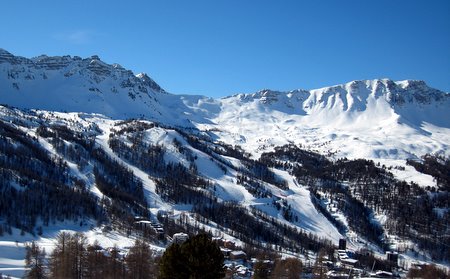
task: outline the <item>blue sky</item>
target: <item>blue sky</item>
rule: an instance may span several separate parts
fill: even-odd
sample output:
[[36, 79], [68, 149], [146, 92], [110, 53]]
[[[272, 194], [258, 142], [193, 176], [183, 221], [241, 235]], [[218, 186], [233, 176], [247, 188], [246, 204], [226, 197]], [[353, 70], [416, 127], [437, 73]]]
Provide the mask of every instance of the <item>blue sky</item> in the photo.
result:
[[18, 55], [30, 57], [42, 54], [55, 55], [75, 55], [86, 57], [96, 54], [107, 63], [118, 63], [136, 73], [146, 72], [169, 92], [180, 94], [197, 94], [218, 97], [244, 92], [249, 93], [265, 88], [277, 90], [312, 89], [360, 79], [389, 78], [396, 80], [411, 79], [423, 79], [432, 87], [450, 92], [450, 0], [417, 1], [413, 0], [330, 0], [316, 1], [286, 0], [282, 1], [252, 0], [223, 0], [99, 1], [57, 1], [42, 0], [38, 1], [3, 1], [0, 22], [0, 47]]

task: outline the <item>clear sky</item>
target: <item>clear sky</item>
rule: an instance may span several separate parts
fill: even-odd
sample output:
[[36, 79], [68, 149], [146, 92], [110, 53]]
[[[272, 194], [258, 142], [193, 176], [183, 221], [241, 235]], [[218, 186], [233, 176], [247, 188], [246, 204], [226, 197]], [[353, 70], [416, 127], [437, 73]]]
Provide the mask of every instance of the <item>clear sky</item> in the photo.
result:
[[450, 0], [271, 0], [193, 0], [125, 1], [111, 0], [105, 1], [85, 0], [69, 1], [31, 0], [27, 1], [2, 1], [0, 21], [0, 46], [16, 55], [31, 57], [42, 54], [55, 55], [75, 55], [86, 57], [96, 54], [107, 63], [118, 63], [136, 73], [145, 72], [169, 92], [179, 94], [199, 94], [214, 97], [220, 97], [237, 93], [249, 93], [266, 88], [277, 90], [312, 89], [360, 79], [389, 78], [394, 80], [413, 79], [425, 80], [430, 86], [450, 92]]

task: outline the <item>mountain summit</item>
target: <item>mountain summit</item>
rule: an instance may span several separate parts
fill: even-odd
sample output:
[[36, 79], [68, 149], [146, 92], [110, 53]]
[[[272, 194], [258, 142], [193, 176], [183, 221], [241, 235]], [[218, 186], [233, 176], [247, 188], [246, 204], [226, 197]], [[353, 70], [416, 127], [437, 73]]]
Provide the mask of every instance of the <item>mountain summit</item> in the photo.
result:
[[145, 74], [136, 75], [131, 71], [125, 69], [118, 64], [108, 64], [104, 62], [96, 55], [83, 59], [77, 56], [57, 56], [51, 57], [43, 55], [31, 59], [15, 56], [4, 50], [0, 50], [0, 68], [1, 102], [14, 106], [25, 108], [35, 108], [60, 111], [70, 111], [100, 113], [113, 117], [129, 118], [130, 117], [149, 116], [155, 112], [155, 98], [157, 94], [165, 94], [165, 92], [158, 84]]

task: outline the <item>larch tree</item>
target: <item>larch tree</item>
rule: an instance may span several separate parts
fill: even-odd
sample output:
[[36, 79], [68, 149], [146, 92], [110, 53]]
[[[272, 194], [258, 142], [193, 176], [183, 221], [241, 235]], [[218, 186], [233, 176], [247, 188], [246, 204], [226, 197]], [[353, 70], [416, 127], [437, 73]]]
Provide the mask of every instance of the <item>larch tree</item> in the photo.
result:
[[131, 247], [128, 254], [125, 259], [125, 262], [127, 266], [130, 277], [134, 279], [139, 279], [156, 278], [156, 274], [154, 266], [153, 258], [152, 257], [152, 253], [149, 246], [145, 242], [141, 240], [136, 240], [134, 246]]
[[30, 245], [26, 247], [26, 253], [25, 262], [28, 269], [25, 274], [24, 278], [37, 279], [42, 279], [47, 278], [44, 264], [45, 258], [45, 250], [41, 249], [34, 241]]

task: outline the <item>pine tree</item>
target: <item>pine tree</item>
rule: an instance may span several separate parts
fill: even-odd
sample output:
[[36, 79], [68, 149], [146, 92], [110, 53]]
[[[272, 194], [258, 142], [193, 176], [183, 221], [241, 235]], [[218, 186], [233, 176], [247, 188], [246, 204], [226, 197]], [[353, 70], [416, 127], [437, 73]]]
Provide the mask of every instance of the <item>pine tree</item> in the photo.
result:
[[184, 278], [201, 279], [210, 279], [223, 278], [225, 274], [223, 265], [224, 259], [223, 255], [219, 248], [211, 239], [207, 234], [201, 234], [191, 238], [181, 245], [173, 244], [167, 248], [160, 262], [160, 279], [180, 279]]
[[69, 249], [69, 240], [71, 236], [68, 232], [60, 232], [56, 238], [56, 243], [55, 248], [51, 254], [49, 260], [49, 264], [50, 274], [52, 278], [70, 278], [69, 255], [68, 251]]
[[105, 278], [114, 279], [125, 278], [126, 274], [125, 265], [123, 261], [120, 256], [118, 247], [115, 245], [110, 252], [110, 256], [106, 258], [108, 260], [106, 274]]
[[223, 265], [224, 259], [223, 255], [218, 246], [211, 240], [210, 236], [204, 234], [200, 234], [193, 237], [181, 245], [181, 251], [188, 263], [188, 267], [190, 278], [194, 278], [198, 279], [203, 278], [208, 279], [223, 278], [225, 274]]
[[180, 245], [175, 243], [167, 248], [161, 259], [160, 264], [159, 274], [158, 279], [180, 279], [189, 278], [189, 272], [186, 259], [184, 259], [182, 254]]
[[325, 260], [326, 250], [324, 249], [320, 249], [319, 253], [317, 255], [315, 263], [313, 269], [313, 278], [316, 279], [322, 279], [326, 278], [326, 273], [327, 271], [323, 264], [324, 258]]
[[108, 265], [107, 267], [108, 261], [108, 257], [104, 254], [101, 246], [100, 246], [96, 240], [93, 245], [89, 245], [87, 248], [86, 265], [86, 269], [84, 273], [84, 277], [91, 278], [105, 278], [107, 273]]

